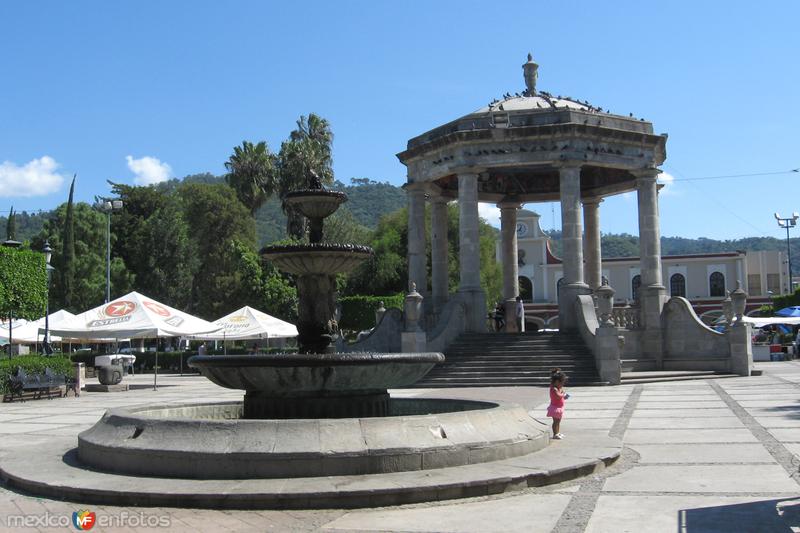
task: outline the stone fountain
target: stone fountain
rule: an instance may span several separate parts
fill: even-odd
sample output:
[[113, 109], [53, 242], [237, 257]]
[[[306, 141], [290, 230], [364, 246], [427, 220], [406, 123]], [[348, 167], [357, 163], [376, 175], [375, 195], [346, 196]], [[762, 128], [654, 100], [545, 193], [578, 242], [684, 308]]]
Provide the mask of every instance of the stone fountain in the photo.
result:
[[[23, 461], [14, 474], [4, 474], [26, 489], [49, 495], [49, 484], [38, 482], [42, 472], [58, 472], [58, 496], [101, 502], [130, 502], [132, 493], [141, 505], [171, 505], [225, 508], [350, 507], [407, 503], [479, 495], [542, 483], [542, 465], [552, 460], [535, 455], [549, 444], [548, 431], [516, 404], [443, 398], [391, 398], [387, 390], [412, 385], [445, 357], [440, 353], [334, 353], [331, 346], [338, 329], [335, 314], [335, 273], [350, 271], [374, 252], [365, 246], [323, 243], [324, 220], [346, 201], [346, 194], [324, 189], [312, 175], [309, 188], [292, 192], [284, 199], [309, 218], [310, 243], [267, 247], [261, 252], [279, 268], [297, 276], [299, 304], [299, 353], [252, 356], [195, 356], [188, 363], [219, 386], [245, 391], [243, 401], [153, 405], [109, 410], [97, 424], [79, 435], [77, 448], [65, 451], [62, 461], [51, 461], [46, 471]], [[581, 455], [575, 474], [587, 465]]]
[[335, 293], [337, 273], [348, 272], [373, 255], [372, 249], [365, 246], [322, 242], [324, 219], [332, 215], [347, 198], [345, 193], [324, 189], [316, 175], [311, 174], [308, 188], [291, 192], [285, 196], [284, 202], [300, 211], [309, 221], [309, 243], [266, 247], [261, 253], [281, 270], [296, 275], [298, 298], [298, 354], [275, 354], [256, 356], [195, 356], [188, 363], [218, 385], [229, 388], [246, 390], [242, 417], [250, 419], [313, 418], [343, 418], [387, 415], [389, 411], [388, 388], [411, 385], [422, 377], [436, 364], [445, 359], [441, 353], [386, 354], [364, 353], [333, 353], [332, 341], [338, 332]]

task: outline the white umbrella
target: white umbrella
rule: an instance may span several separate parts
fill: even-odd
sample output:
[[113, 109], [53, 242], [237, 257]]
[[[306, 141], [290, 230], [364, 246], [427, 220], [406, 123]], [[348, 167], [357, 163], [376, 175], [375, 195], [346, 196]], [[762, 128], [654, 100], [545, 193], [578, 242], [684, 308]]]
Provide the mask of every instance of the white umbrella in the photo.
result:
[[[20, 344], [37, 344], [43, 341], [45, 322], [45, 316], [37, 320], [25, 322], [24, 324], [16, 323], [14, 324], [12, 332], [14, 342]], [[60, 325], [76, 316], [65, 310], [60, 310], [49, 315], [49, 323], [51, 331], [54, 326]], [[4, 325], [0, 327], [0, 337], [8, 339], [8, 327]], [[62, 342], [61, 337], [50, 335], [50, 342]]]
[[149, 338], [191, 336], [217, 331], [221, 327], [160, 303], [136, 292], [131, 293], [66, 320], [59, 325], [50, 327], [50, 333], [67, 338], [91, 339], [106, 338]]
[[[780, 324], [789, 325], [800, 325], [800, 317], [758, 317], [742, 316], [742, 322], [749, 323], [758, 328], [768, 325], [776, 325]], [[724, 316], [714, 322], [716, 323], [724, 323], [726, 319]]]
[[[94, 339], [105, 338], [140, 338], [181, 337], [192, 336], [216, 331], [221, 328], [209, 322], [163, 304], [136, 292], [132, 292], [126, 295], [69, 319], [57, 327], [51, 328], [51, 333], [68, 338]], [[157, 388], [158, 353], [157, 351], [154, 376], [154, 389]]]
[[222, 328], [216, 332], [190, 336], [194, 339], [209, 340], [248, 340], [297, 337], [298, 333], [296, 326], [253, 308], [246, 306], [215, 321], [214, 325]]

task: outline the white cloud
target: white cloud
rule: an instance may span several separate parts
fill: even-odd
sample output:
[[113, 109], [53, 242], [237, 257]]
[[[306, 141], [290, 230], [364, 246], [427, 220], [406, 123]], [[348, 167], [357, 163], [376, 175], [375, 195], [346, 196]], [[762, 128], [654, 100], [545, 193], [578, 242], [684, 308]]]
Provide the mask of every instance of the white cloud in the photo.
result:
[[21, 166], [9, 161], [4, 161], [0, 166], [0, 197], [23, 197], [42, 196], [58, 191], [64, 180], [63, 176], [55, 172], [60, 165], [51, 157], [45, 156], [35, 159]]
[[660, 192], [662, 195], [666, 194], [671, 195], [676, 193], [674, 185], [675, 177], [667, 172], [661, 172], [658, 177], [659, 182], [664, 185]]
[[478, 206], [479, 215], [487, 221], [491, 225], [495, 227], [500, 227], [500, 210], [497, 206], [493, 204], [483, 203], [479, 203]]
[[135, 174], [134, 181], [137, 185], [150, 185], [169, 180], [171, 178], [172, 170], [169, 164], [160, 161], [158, 158], [147, 156], [135, 159], [129, 154], [126, 158], [128, 168]]

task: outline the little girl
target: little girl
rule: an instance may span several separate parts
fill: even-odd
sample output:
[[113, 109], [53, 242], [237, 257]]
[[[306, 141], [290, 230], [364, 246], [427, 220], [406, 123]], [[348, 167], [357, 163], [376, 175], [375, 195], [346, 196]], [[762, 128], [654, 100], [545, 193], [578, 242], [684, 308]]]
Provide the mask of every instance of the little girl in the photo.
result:
[[560, 432], [560, 425], [564, 410], [564, 401], [569, 398], [569, 394], [564, 391], [563, 387], [567, 379], [566, 375], [559, 368], [555, 368], [551, 372], [550, 399], [550, 404], [547, 410], [547, 416], [553, 418], [553, 439], [560, 440], [565, 436]]

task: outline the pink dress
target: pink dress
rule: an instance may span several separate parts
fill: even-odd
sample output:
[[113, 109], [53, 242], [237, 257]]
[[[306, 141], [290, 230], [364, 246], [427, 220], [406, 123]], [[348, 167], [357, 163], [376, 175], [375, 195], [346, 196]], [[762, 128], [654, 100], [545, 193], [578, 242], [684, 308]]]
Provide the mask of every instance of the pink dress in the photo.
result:
[[564, 393], [552, 386], [550, 388], [550, 404], [547, 410], [547, 416], [556, 419], [560, 419], [563, 417], [564, 409]]

